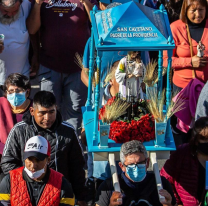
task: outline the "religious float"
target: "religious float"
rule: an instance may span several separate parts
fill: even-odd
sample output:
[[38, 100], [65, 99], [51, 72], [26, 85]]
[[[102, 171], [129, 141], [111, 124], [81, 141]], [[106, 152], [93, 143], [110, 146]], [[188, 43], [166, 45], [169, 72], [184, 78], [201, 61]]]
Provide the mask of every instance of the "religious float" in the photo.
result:
[[[173, 112], [173, 106], [170, 111], [171, 103], [171, 87], [170, 76], [172, 51], [175, 47], [170, 28], [168, 17], [165, 9], [163, 5], [157, 10], [144, 6], [134, 1], [129, 2], [103, 11], [98, 11], [96, 5], [91, 12], [91, 20], [92, 24], [91, 33], [91, 39], [88, 94], [86, 106], [82, 108], [84, 125], [88, 147], [88, 151], [94, 153], [94, 160], [97, 161], [109, 160], [115, 189], [116, 191], [120, 190], [115, 164], [115, 160], [119, 160], [119, 153], [122, 142], [134, 139], [144, 136], [143, 143], [149, 152], [155, 175], [158, 189], [162, 188], [157, 162], [157, 158], [169, 158], [169, 153], [176, 149], [167, 114]], [[154, 105], [142, 106], [143, 102], [138, 96], [139, 91], [133, 88], [138, 82], [136, 77], [133, 82], [128, 78], [130, 74], [139, 75], [139, 70], [128, 72], [121, 66], [117, 73], [117, 82], [123, 78], [125, 81], [120, 81], [119, 94], [116, 98], [110, 100], [103, 108], [99, 108], [101, 82], [100, 84], [100, 72], [102, 60], [102, 53], [106, 51], [159, 51], [157, 77], [157, 84], [151, 82], [147, 89], [149, 95], [152, 100], [155, 98]], [[167, 50], [168, 55], [167, 80], [165, 95], [163, 89], [163, 50]], [[94, 57], [96, 49], [96, 73], [94, 93], [94, 104], [92, 104], [92, 94], [94, 67]], [[125, 128], [125, 132], [129, 130], [132, 136], [125, 140], [128, 135], [128, 132], [123, 135], [125, 141], [118, 139], [123, 133], [118, 132], [118, 127]], [[154, 106], [160, 109], [158, 117], [154, 113], [154, 120], [150, 109]], [[107, 110], [109, 110], [112, 118], [110, 122], [106, 118]], [[118, 110], [123, 110], [119, 112], [119, 117], [116, 116]], [[136, 109], [135, 113], [133, 108], [136, 102]], [[150, 112], [142, 111], [146, 109]], [[114, 113], [110, 110], [113, 108]], [[115, 134], [117, 131], [117, 138]], [[150, 95], [153, 94], [157, 96]]]

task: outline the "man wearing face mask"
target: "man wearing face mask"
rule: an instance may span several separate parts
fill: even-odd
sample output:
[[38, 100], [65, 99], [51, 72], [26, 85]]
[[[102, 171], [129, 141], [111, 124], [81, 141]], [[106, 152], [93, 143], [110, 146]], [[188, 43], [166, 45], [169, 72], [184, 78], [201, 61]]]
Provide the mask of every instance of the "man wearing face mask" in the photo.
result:
[[47, 166], [50, 161], [50, 156], [51, 150], [49, 142], [45, 138], [41, 136], [34, 136], [28, 140], [25, 146], [24, 155], [24, 166], [17, 169], [13, 170], [6, 176], [5, 176], [0, 185], [0, 206], [5, 206], [9, 205], [14, 206], [18, 205], [27, 206], [41, 206], [50, 205], [55, 206], [74, 205], [75, 201], [71, 185], [63, 176], [62, 174], [55, 171]]
[[124, 143], [121, 147], [120, 154], [120, 161], [119, 165], [123, 172], [119, 177], [119, 181], [121, 189], [121, 193], [114, 191], [112, 179], [107, 180], [102, 183], [99, 188], [97, 193], [96, 202], [96, 206], [115, 206], [119, 205], [128, 206], [132, 205], [161, 206], [161, 205], [166, 206], [176, 205], [176, 201], [172, 191], [171, 185], [169, 183], [165, 178], [162, 178], [162, 184], [164, 189], [160, 190], [160, 195], [164, 196], [165, 200], [162, 202], [160, 202], [158, 195], [155, 178], [154, 174], [146, 171], [149, 165], [149, 159], [145, 148], [142, 143], [136, 140]]
[[33, 101], [33, 107], [30, 107], [30, 111], [26, 112], [23, 117], [23, 121], [16, 124], [12, 129], [6, 141], [3, 152], [1, 162], [1, 167], [4, 174], [8, 174], [11, 170], [15, 169], [24, 165], [24, 158], [23, 154], [25, 145], [29, 138], [36, 135], [40, 135], [44, 137], [50, 143], [51, 147], [51, 162], [49, 163], [49, 167], [63, 174], [66, 179], [71, 183], [75, 196], [79, 204], [83, 206], [85, 205], [85, 178], [84, 163], [85, 165], [83, 154], [79, 142], [79, 140], [73, 127], [68, 123], [62, 121], [61, 115], [57, 109], [56, 100], [55, 96], [51, 92], [45, 91], [40, 91], [35, 94]]

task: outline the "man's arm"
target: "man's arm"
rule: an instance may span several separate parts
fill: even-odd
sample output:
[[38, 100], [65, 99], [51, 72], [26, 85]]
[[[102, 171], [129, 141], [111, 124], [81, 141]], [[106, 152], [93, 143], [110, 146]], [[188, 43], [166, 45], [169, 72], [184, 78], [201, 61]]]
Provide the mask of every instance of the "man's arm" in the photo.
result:
[[17, 140], [19, 138], [18, 133], [18, 127], [16, 126], [14, 126], [12, 130], [10, 132], [7, 139], [5, 144], [4, 149], [1, 160], [1, 167], [4, 174], [8, 174], [10, 170], [12, 170], [22, 166], [21, 155], [21, 147]]
[[33, 7], [29, 16], [27, 19], [26, 23], [28, 30], [29, 34], [36, 34], [39, 30], [41, 25], [41, 21], [40, 10], [41, 6], [44, 1], [45, 0], [36, 0], [34, 5], [33, 6]]
[[63, 177], [62, 180], [61, 193], [60, 202], [59, 206], [68, 206], [66, 205], [74, 206], [75, 204], [75, 199], [72, 189], [71, 185], [67, 180], [67, 179]]
[[37, 32], [37, 33], [33, 35], [33, 34], [30, 35], [30, 39], [33, 50], [33, 54], [32, 58], [31, 65], [32, 72], [37, 72], [39, 69], [39, 51], [40, 47], [39, 32]]
[[9, 174], [3, 178], [0, 184], [0, 206], [8, 206], [12, 205], [10, 203], [10, 176]]

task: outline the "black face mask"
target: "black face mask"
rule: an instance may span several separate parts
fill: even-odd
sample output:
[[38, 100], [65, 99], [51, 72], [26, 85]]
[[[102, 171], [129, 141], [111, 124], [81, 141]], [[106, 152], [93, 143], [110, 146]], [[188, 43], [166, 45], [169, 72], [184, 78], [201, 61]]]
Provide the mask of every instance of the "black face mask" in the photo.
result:
[[198, 152], [201, 153], [206, 154], [204, 155], [208, 155], [208, 143], [199, 143], [197, 149], [198, 147]]

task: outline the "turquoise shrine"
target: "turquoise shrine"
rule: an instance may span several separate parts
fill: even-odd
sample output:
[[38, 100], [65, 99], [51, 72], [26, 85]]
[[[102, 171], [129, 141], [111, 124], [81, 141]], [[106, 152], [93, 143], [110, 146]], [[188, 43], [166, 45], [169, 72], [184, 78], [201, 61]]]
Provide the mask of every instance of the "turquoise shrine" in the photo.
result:
[[[161, 93], [162, 89], [163, 50], [168, 50], [168, 56], [167, 80], [166, 91], [166, 109], [170, 105], [171, 97], [171, 84], [169, 76], [171, 67], [171, 63], [172, 51], [175, 47], [170, 28], [168, 17], [165, 9], [163, 5], [161, 5], [159, 11], [142, 5], [134, 1], [129, 2], [113, 8], [102, 11], [98, 11], [96, 5], [91, 12], [91, 23], [92, 21], [91, 38], [90, 65], [89, 72], [89, 81], [87, 102], [86, 107], [83, 108], [83, 118], [84, 124], [88, 147], [88, 151], [96, 153], [99, 152], [119, 152], [121, 144], [116, 143], [112, 140], [108, 138], [108, 143], [105, 148], [99, 146], [100, 144], [100, 134], [98, 130], [98, 125], [99, 121], [98, 119], [100, 95], [100, 71], [102, 60], [102, 53], [106, 51], [159, 51], [158, 62], [158, 77], [159, 79], [157, 87], [158, 92]], [[175, 150], [175, 145], [169, 122], [168, 120], [165, 141], [164, 143], [160, 145], [155, 145], [155, 141], [143, 142], [146, 147], [147, 151], [170, 151]], [[94, 64], [94, 52], [96, 48], [97, 54], [96, 60], [97, 66], [97, 78], [95, 91], [95, 104], [92, 106], [92, 79]]]

